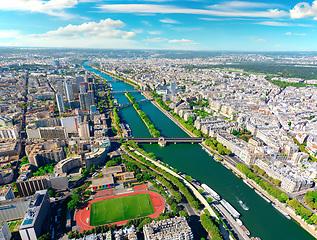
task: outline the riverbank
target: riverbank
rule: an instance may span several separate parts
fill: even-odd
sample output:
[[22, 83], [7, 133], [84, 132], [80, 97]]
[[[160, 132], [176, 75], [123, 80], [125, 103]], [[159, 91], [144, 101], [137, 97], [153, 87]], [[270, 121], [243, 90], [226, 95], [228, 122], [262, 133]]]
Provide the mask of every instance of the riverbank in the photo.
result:
[[[150, 133], [153, 137], [159, 137], [161, 135], [160, 131], [158, 131], [155, 127], [155, 126], [143, 111], [140, 110], [140, 108], [135, 99], [130, 93], [125, 93], [125, 95], [130, 102], [131, 102], [133, 107], [140, 117], [141, 119], [144, 123], [148, 129]], [[151, 126], [153, 127], [150, 127]]]
[[101, 69], [91, 65], [88, 65], [91, 67], [96, 70], [108, 75], [120, 81], [122, 81], [130, 85], [135, 87], [139, 85], [133, 80], [131, 79], [126, 79], [122, 78], [117, 75], [107, 71]]
[[[243, 201], [250, 207], [250, 211], [243, 211], [241, 219], [251, 232], [252, 236], [256, 235], [264, 239], [283, 239], [296, 240], [300, 239], [311, 240], [315, 239], [306, 231], [293, 221], [287, 220], [269, 204], [264, 201], [251, 189], [227, 169], [222, 167], [219, 162], [211, 161], [210, 156], [197, 144], [170, 144], [165, 147], [161, 147], [156, 144], [145, 144], [141, 146], [148, 152], [153, 152], [162, 162], [174, 167], [200, 181], [205, 183], [210, 186], [216, 191], [234, 207], [239, 210], [241, 207], [238, 202], [238, 199]], [[188, 137], [188, 135], [170, 119], [163, 114], [159, 109], [151, 104], [143, 104], [142, 108], [153, 121], [165, 137]], [[124, 108], [119, 111], [123, 118], [128, 122], [135, 137], [149, 137], [148, 130], [135, 112], [133, 108]], [[122, 81], [118, 81], [86, 65], [88, 71], [95, 72], [105, 78], [110, 80], [114, 91], [118, 91], [133, 90], [132, 86], [124, 84]], [[121, 104], [126, 104], [128, 101], [122, 93], [114, 96], [116, 96]], [[137, 93], [134, 95], [137, 99], [141, 99], [141, 93]]]
[[[294, 210], [290, 207], [286, 207], [276, 199], [269, 194], [253, 181], [248, 181], [251, 185], [259, 191], [266, 197], [272, 201], [274, 203], [280, 207], [291, 216], [293, 220], [294, 220], [304, 229], [314, 237], [317, 239], [317, 234], [314, 226], [308, 224], [299, 217], [301, 216], [296, 215]], [[188, 130], [169, 112], [164, 109], [158, 104], [154, 101], [152, 101], [153, 105], [155, 106], [161, 111], [191, 137], [196, 137], [193, 133]], [[235, 160], [230, 160], [228, 156], [222, 155], [221, 156], [222, 160], [223, 159], [222, 163], [224, 166], [224, 164], [236, 173], [243, 179], [247, 179], [245, 175], [231, 163]], [[216, 162], [215, 156], [219, 155], [220, 156], [216, 151], [212, 149], [204, 143], [201, 143], [202, 147], [204, 147], [215, 154], [213, 158]]]

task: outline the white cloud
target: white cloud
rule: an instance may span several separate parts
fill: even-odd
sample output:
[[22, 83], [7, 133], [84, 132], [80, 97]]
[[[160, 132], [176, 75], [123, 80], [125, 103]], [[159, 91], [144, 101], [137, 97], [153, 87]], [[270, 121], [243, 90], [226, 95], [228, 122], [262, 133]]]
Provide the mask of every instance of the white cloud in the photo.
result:
[[288, 32], [284, 34], [287, 35], [293, 35], [302, 36], [306, 36], [306, 33], [296, 33]]
[[23, 11], [36, 12], [43, 13], [55, 16], [66, 18], [70, 18], [75, 17], [75, 15], [69, 14], [63, 11], [63, 10], [68, 8], [72, 8], [78, 4], [78, 0], [47, 0], [49, 1], [43, 0], [1, 0], [0, 3], [0, 10], [7, 11]]
[[190, 44], [199, 44], [191, 40], [187, 39], [174, 39], [172, 40], [167, 41], [170, 43], [180, 43], [185, 45]]
[[168, 41], [168, 39], [159, 37], [156, 38], [146, 39], [143, 41], [152, 42], [161, 42]]
[[161, 31], [148, 31], [149, 34], [153, 35], [157, 35], [161, 34]]
[[54, 37], [72, 38], [83, 37], [90, 37], [113, 38], [132, 38], [136, 36], [135, 32], [129, 32], [116, 29], [126, 26], [123, 22], [119, 20], [113, 20], [109, 18], [108, 19], [102, 20], [99, 23], [93, 22], [84, 23], [80, 25], [74, 25], [70, 24], [65, 27], [61, 27], [56, 30], [50, 31], [44, 34], [35, 34], [32, 36], [39, 37], [47, 38]]
[[251, 9], [258, 8], [268, 8], [280, 6], [280, 5], [275, 4], [271, 4], [258, 2], [238, 1], [228, 1], [218, 4], [217, 4], [210, 6], [210, 8], [225, 9], [229, 9], [227, 8], [234, 9], [240, 9], [253, 8]]
[[314, 17], [314, 20], [317, 20], [317, 1], [313, 1], [312, 5], [306, 2], [303, 2], [296, 4], [292, 10], [290, 10], [290, 17], [294, 19], [297, 19], [309, 17]]
[[256, 24], [270, 26], [275, 26], [286, 27], [291, 26], [308, 27], [313, 27], [312, 25], [308, 24], [297, 24], [286, 22], [269, 21], [263, 21], [261, 22], [257, 22], [253, 24]]
[[210, 21], [220, 21], [227, 20], [227, 19], [213, 18], [198, 18], [199, 20]]
[[268, 40], [264, 39], [263, 39], [259, 38], [261, 39], [257, 39], [254, 41], [259, 42], [266, 42]]
[[291, 26], [289, 23], [283, 22], [267, 21], [263, 21], [263, 22], [254, 23], [256, 24], [270, 26]]
[[145, 20], [141, 21], [142, 24], [143, 22], [143, 24], [151, 27], [152, 25], [147, 21], [143, 21]]
[[[132, 31], [125, 31], [118, 29], [126, 26], [121, 20], [113, 20], [108, 18], [99, 22], [90, 22], [79, 25], [74, 25], [70, 24], [65, 27], [61, 27], [56, 30], [50, 31], [43, 34], [17, 35], [9, 41], [16, 46], [37, 47], [66, 47], [89, 48], [133, 48], [137, 43], [132, 38], [136, 37], [136, 33]], [[13, 36], [14, 32], [7, 35], [9, 36]]]
[[174, 24], [179, 24], [179, 22], [175, 20], [171, 19], [160, 19], [159, 21], [163, 23]]
[[178, 43], [182, 45], [199, 44], [191, 40], [187, 39], [174, 39], [170, 40], [165, 38], [158, 37], [156, 38], [145, 39], [142, 41], [151, 42], [166, 42], [174, 44], [174, 43]]
[[9, 38], [15, 38], [19, 36], [20, 35], [19, 31], [13, 30], [0, 30], [0, 39]]
[[205, 15], [209, 15], [227, 17], [255, 17], [259, 18], [263, 17], [268, 18], [276, 18], [290, 15], [288, 13], [282, 10], [274, 9], [269, 9], [266, 11], [235, 11], [237, 10], [232, 11], [218, 10], [202, 9], [198, 9], [182, 8], [170, 5], [146, 4], [113, 4], [109, 5], [105, 4], [98, 7], [98, 8], [104, 11], [110, 12], [123, 13], [150, 13], [173, 14], [190, 14]]

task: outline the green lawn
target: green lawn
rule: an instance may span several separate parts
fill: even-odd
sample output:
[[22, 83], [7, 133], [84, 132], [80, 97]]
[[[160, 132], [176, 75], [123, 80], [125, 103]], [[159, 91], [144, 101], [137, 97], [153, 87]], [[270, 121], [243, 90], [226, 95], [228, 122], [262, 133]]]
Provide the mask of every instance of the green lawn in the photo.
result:
[[117, 198], [104, 200], [92, 203], [91, 205], [90, 218], [90, 226], [96, 226], [126, 220], [133, 219], [138, 217], [142, 217], [150, 215], [154, 213], [154, 210], [149, 194], [139, 194]]

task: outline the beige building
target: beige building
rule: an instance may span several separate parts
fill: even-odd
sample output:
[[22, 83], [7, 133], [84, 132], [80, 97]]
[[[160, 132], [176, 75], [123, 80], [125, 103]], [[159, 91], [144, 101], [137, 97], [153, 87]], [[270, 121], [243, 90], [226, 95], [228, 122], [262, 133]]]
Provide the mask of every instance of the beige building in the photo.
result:
[[9, 227], [6, 221], [2, 221], [1, 223], [0, 221], [0, 240], [10, 240], [12, 235], [11, 234]]
[[27, 153], [30, 164], [31, 164], [38, 167], [46, 165], [52, 163], [58, 162], [64, 159], [65, 159], [65, 153], [63, 149], [63, 148], [48, 149], [44, 149], [44, 145], [42, 144], [36, 144], [38, 145], [33, 145], [29, 147]]
[[193, 234], [184, 216], [180, 217], [176, 217], [159, 221], [152, 221], [151, 223], [147, 224], [143, 227], [143, 231], [145, 240], [155, 240], [159, 239], [170, 240], [194, 240]]
[[12, 126], [14, 127], [0, 127], [0, 138], [5, 139], [17, 139], [19, 138], [19, 134], [17, 126]]
[[79, 123], [78, 131], [79, 133], [79, 137], [84, 138], [88, 138], [90, 137], [89, 124], [86, 122], [81, 122], [83, 123]]
[[3, 187], [1, 188], [0, 189], [0, 201], [6, 201], [4, 200], [14, 199], [15, 197], [13, 191], [11, 187]]

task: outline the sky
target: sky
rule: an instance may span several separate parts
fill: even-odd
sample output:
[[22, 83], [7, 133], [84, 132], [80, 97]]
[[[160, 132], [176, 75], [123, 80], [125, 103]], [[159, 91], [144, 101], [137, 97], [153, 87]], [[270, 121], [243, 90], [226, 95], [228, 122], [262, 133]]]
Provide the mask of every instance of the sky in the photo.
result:
[[0, 0], [0, 46], [33, 47], [109, 48], [120, 49], [156, 49], [230, 51], [317, 51], [317, 0], [304, 2], [291, 0], [243, 1], [193, 0], [123, 0], [119, 1], [111, 0]]

